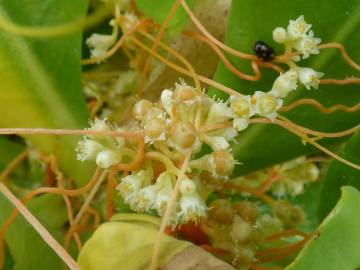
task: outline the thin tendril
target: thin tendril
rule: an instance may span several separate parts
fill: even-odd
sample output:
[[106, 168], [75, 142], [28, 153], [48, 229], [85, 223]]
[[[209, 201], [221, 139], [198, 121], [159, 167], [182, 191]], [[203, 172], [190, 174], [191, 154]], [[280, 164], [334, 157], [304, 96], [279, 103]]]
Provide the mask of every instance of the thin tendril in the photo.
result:
[[145, 62], [143, 70], [141, 76], [142, 79], [140, 83], [140, 87], [138, 92], [141, 93], [143, 90], [145, 84], [145, 80], [147, 76], [148, 71], [151, 60], [152, 55], [151, 52], [155, 52], [160, 41], [164, 33], [165, 29], [175, 14], [180, 4], [181, 0], [176, 0], [167, 14], [166, 18], [165, 19], [161, 25], [159, 30], [156, 35], [154, 43], [152, 45], [151, 50], [146, 59]]
[[340, 104], [335, 105], [329, 108], [324, 107], [321, 103], [314, 99], [300, 99], [288, 105], [281, 108], [280, 111], [285, 112], [289, 111], [299, 106], [304, 105], [310, 105], [315, 107], [322, 112], [328, 114], [332, 113], [339, 110], [351, 113], [349, 112], [354, 112], [360, 109], [360, 103], [357, 104], [352, 107], [348, 107], [344, 105]]
[[0, 182], [4, 182], [16, 168], [28, 155], [29, 151], [28, 150], [28, 148], [17, 155], [6, 167], [2, 172], [0, 176]]
[[77, 264], [73, 259], [67, 252], [51, 235], [46, 229], [18, 199], [11, 192], [4, 184], [0, 182], [0, 191], [16, 208], [23, 216], [29, 223], [38, 233], [41, 237], [54, 251], [67, 265], [71, 270], [81, 270]]
[[359, 71], [360, 71], [360, 65], [355, 62], [350, 58], [345, 49], [343, 45], [339, 43], [325, 43], [327, 44], [322, 44], [317, 47], [320, 49], [335, 48], [339, 49], [342, 56], [345, 61], [351, 66], [355, 69]]
[[360, 84], [360, 78], [352, 77], [351, 78], [341, 79], [324, 79], [320, 80], [320, 84], [333, 84], [338, 85], [355, 84]]
[[82, 60], [80, 64], [85, 65], [94, 64], [103, 61], [108, 58], [115, 54], [121, 47], [124, 43], [128, 37], [128, 36], [132, 34], [141, 27], [143, 27], [149, 21], [145, 20], [142, 20], [130, 28], [127, 32], [123, 34], [113, 47], [102, 55], [97, 57]]
[[179, 192], [180, 184], [181, 180], [185, 177], [185, 172], [188, 166], [188, 163], [190, 159], [192, 152], [193, 151], [189, 151], [186, 155], [185, 157], [179, 173], [178, 176], [171, 199], [167, 205], [164, 215], [163, 215], [160, 227], [155, 243], [153, 251], [150, 269], [152, 270], [156, 270], [158, 267], [158, 259], [160, 254], [160, 248], [162, 237], [170, 218], [171, 214], [173, 208]]

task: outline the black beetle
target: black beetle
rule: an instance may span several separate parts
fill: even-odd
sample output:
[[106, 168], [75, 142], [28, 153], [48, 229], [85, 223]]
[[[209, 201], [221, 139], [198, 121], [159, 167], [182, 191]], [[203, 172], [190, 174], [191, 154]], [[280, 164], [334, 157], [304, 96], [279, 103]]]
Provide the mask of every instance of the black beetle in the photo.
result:
[[262, 41], [256, 41], [253, 46], [253, 50], [257, 57], [263, 61], [269, 61], [273, 59], [275, 54], [274, 49], [264, 42]]

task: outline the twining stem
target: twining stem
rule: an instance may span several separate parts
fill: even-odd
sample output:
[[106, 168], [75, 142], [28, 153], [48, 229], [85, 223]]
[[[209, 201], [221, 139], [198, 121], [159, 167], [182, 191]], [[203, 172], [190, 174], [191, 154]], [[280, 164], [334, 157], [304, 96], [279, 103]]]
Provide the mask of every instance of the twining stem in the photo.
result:
[[82, 219], [83, 215], [89, 206], [95, 195], [99, 189], [104, 179], [106, 179], [106, 176], [108, 172], [107, 170], [104, 170], [101, 174], [98, 180], [92, 188], [89, 194], [86, 198], [85, 201], [81, 207], [79, 211], [75, 217], [73, 224], [71, 225], [65, 238], [65, 246], [68, 246], [71, 236], [74, 232], [76, 229], [77, 223], [78, 225], [81, 219]]
[[[92, 188], [93, 186], [98, 180], [103, 171], [101, 168], [97, 168], [91, 180], [84, 186], [78, 189], [69, 189], [71, 190], [66, 189], [49, 187], [42, 187], [31, 191], [20, 200], [24, 203], [25, 203], [35, 196], [39, 194], [46, 193], [56, 194], [70, 196], [76, 196], [82, 194]], [[0, 230], [0, 242], [2, 241], [7, 230], [12, 223], [15, 219], [18, 213], [18, 209], [14, 209], [2, 226]]]
[[333, 84], [338, 85], [355, 84], [360, 84], [360, 78], [352, 77], [351, 78], [339, 79], [324, 79], [320, 80], [320, 84]]
[[118, 137], [122, 137], [130, 139], [134, 139], [143, 137], [143, 132], [134, 133], [136, 132], [117, 131], [113, 131], [91, 130], [81, 130], [59, 129], [35, 128], [0, 128], [0, 135], [8, 135], [12, 134], [21, 135], [82, 135], [103, 136]]
[[[199, 93], [201, 91], [201, 87], [199, 79], [199, 75], [196, 72], [194, 68], [186, 58], [184, 57], [179, 53], [174, 50], [171, 50], [172, 54], [182, 62], [186, 67], [191, 74], [191, 76], [194, 80], [196, 89], [197, 89]], [[138, 32], [144, 36], [151, 40], [155, 43], [156, 41], [151, 35], [144, 31], [140, 30]], [[160, 41], [158, 41], [159, 44], [162, 48], [164, 43], [163, 43]], [[150, 54], [151, 56], [151, 51]]]
[[347, 63], [355, 69], [359, 71], [360, 71], [360, 65], [355, 62], [350, 58], [345, 49], [343, 45], [339, 43], [325, 43], [327, 44], [322, 44], [317, 47], [320, 49], [335, 48], [339, 49], [342, 56]]
[[191, 149], [186, 155], [183, 162], [179, 172], [172, 196], [167, 206], [164, 214], [162, 218], [162, 220], [158, 234], [155, 243], [152, 256], [150, 269], [153, 270], [157, 270], [159, 262], [157, 261], [159, 260], [161, 241], [163, 236], [163, 232], [164, 232], [168, 224], [174, 206], [179, 192], [180, 184], [181, 180], [186, 176], [185, 172], [188, 166], [188, 163], [191, 157], [192, 153]]
[[329, 108], [324, 107], [321, 103], [314, 99], [300, 99], [286, 106], [283, 106], [280, 110], [280, 111], [285, 112], [289, 111], [299, 106], [304, 105], [308, 105], [316, 107], [319, 110], [324, 113], [325, 113], [329, 114], [339, 110], [351, 113], [349, 112], [354, 112], [360, 109], [360, 103], [357, 104], [352, 107], [348, 107], [344, 105], [340, 104], [337, 104]]
[[93, 64], [101, 62], [110, 57], [118, 51], [124, 43], [128, 37], [141, 27], [143, 27], [149, 21], [145, 20], [141, 20], [130, 28], [127, 32], [123, 33], [121, 37], [111, 49], [107, 51], [102, 55], [97, 57], [82, 60], [81, 63], [83, 65]]
[[[181, 0], [176, 0], [167, 14], [166, 18], [165, 18], [160, 27], [155, 38], [155, 40], [151, 48], [151, 53], [156, 51], [158, 44], [162, 37], [166, 28], [175, 14], [180, 4]], [[141, 76], [140, 88], [138, 92], [141, 93], [143, 90], [145, 83], [152, 56], [150, 52], [147, 56]]]
[[[187, 70], [168, 60], [167, 59], [156, 52], [151, 52], [149, 48], [143, 43], [139, 40], [133, 36], [132, 35], [131, 39], [136, 45], [147, 51], [164, 63], [176, 71], [190, 77], [192, 77], [192, 73]], [[206, 77], [200, 75], [198, 76], [199, 80], [224, 92], [229, 94], [230, 95], [240, 95], [238, 92], [232, 89], [210, 79]], [[167, 51], [172, 52], [173, 50], [167, 46], [161, 43], [159, 43], [159, 45], [167, 50]]]
[[0, 176], [0, 182], [4, 182], [9, 176], [23, 160], [27, 157], [29, 152], [28, 149], [25, 149], [25, 150], [19, 153], [6, 167], [2, 172]]
[[360, 165], [356, 164], [345, 159], [337, 155], [324, 147], [317, 143], [312, 139], [307, 137], [306, 133], [300, 132], [302, 131], [297, 130], [290, 126], [285, 122], [277, 120], [273, 121], [270, 120], [265, 118], [259, 118], [255, 119], [250, 119], [249, 123], [267, 123], [276, 124], [286, 129], [292, 133], [303, 139], [306, 139], [306, 143], [309, 143], [317, 148], [340, 162], [345, 164], [357, 170], [360, 170]]
[[66, 264], [71, 270], [81, 270], [77, 264], [71, 256], [67, 252], [51, 235], [46, 229], [32, 214], [23, 204], [22, 202], [18, 200], [4, 184], [0, 182], [0, 191], [17, 209], [29, 223], [39, 234], [42, 238], [54, 251]]
[[159, 152], [158, 152], [152, 151], [154, 152], [148, 152], [145, 154], [145, 158], [148, 159], [156, 160], [162, 162], [165, 166], [167, 171], [169, 171], [177, 175], [179, 174], [179, 170], [167, 156]]

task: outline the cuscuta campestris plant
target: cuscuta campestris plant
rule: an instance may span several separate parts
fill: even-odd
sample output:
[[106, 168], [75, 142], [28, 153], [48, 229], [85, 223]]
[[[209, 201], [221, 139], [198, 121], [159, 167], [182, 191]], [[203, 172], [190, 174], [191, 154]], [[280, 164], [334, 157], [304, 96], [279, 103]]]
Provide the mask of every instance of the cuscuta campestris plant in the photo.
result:
[[[247, 266], [253, 264], [255, 257], [262, 262], [271, 261], [271, 252], [255, 253], [256, 248], [261, 242], [261, 234], [270, 235], [274, 239], [281, 236], [282, 227], [291, 228], [304, 220], [302, 210], [284, 201], [275, 201], [265, 193], [277, 181], [272, 177], [260, 183], [259, 187], [248, 187], [235, 184], [230, 181], [232, 170], [236, 162], [230, 151], [230, 141], [251, 123], [273, 123], [284, 127], [301, 137], [305, 142], [310, 143], [348, 165], [358, 169], [359, 166], [343, 159], [325, 149], [309, 136], [336, 137], [353, 133], [358, 128], [338, 133], [321, 133], [298, 126], [283, 118], [278, 118], [278, 112], [283, 106], [282, 100], [301, 83], [308, 89], [315, 88], [322, 83], [346, 84], [359, 82], [358, 78], [339, 80], [328, 79], [320, 80], [323, 74], [307, 67], [298, 67], [297, 62], [319, 52], [324, 48], [339, 48], [349, 64], [359, 70], [359, 66], [349, 58], [340, 44], [320, 44], [320, 39], [316, 38], [302, 15], [289, 23], [287, 29], [279, 27], [273, 31], [274, 41], [285, 44], [285, 53], [274, 57], [273, 62], [263, 63], [255, 56], [235, 51], [212, 37], [195, 17], [185, 2], [176, 1], [167, 18], [154, 38], [145, 30], [151, 23], [127, 12], [126, 5], [109, 1], [114, 9], [114, 19], [110, 22], [114, 30], [111, 36], [92, 35], [87, 43], [92, 48], [92, 58], [83, 61], [84, 64], [99, 63], [112, 55], [123, 45], [131, 49], [136, 54], [141, 54], [143, 50], [181, 73], [194, 79], [195, 88], [183, 82], [176, 84], [174, 89], [167, 89], [163, 91], [159, 102], [140, 100], [134, 105], [133, 118], [120, 127], [112, 126], [104, 120], [95, 120], [87, 131], [46, 130], [2, 130], [2, 134], [82, 134], [87, 136], [79, 143], [78, 156], [81, 160], [94, 160], [100, 168], [109, 169], [109, 183], [119, 182], [118, 190], [133, 209], [140, 212], [155, 209], [163, 219], [160, 234], [168, 224], [176, 225], [191, 222], [203, 224], [203, 229], [216, 242], [226, 238], [231, 244], [222, 248], [231, 250], [234, 265]], [[281, 72], [270, 90], [265, 92], [257, 91], [251, 96], [246, 96], [197, 74], [186, 59], [161, 41], [163, 31], [180, 3], [202, 34], [189, 33], [189, 36], [208, 43], [220, 57], [231, 71], [243, 79], [256, 81], [260, 79], [259, 66], [269, 67]], [[224, 223], [224, 219], [211, 214], [209, 220], [205, 219], [208, 209], [211, 213], [224, 206], [215, 203], [209, 207], [205, 205], [206, 193], [217, 189], [234, 190], [261, 199], [271, 206], [275, 216], [263, 215], [258, 218], [251, 218], [253, 212], [257, 212], [255, 204], [227, 205], [232, 218], [226, 218], [231, 229], [229, 234], [222, 234], [216, 223]], [[237, 70], [227, 61], [220, 49], [251, 61], [255, 75], [249, 75]], [[65, 195], [77, 195], [92, 188], [92, 196], [100, 186], [99, 176], [97, 172], [92, 182], [83, 189], [76, 191], [62, 188], [46, 189], [41, 192], [52, 192]], [[207, 97], [202, 90], [200, 82], [216, 87], [231, 95], [230, 99], [225, 102]], [[169, 61], [156, 51], [159, 46], [172, 54], [185, 64], [186, 69]], [[202, 143], [211, 146], [212, 152], [199, 158], [194, 156], [201, 148]], [[157, 267], [158, 246], [161, 239], [159, 233], [159, 240], [154, 248], [153, 269]], [[148, 57], [139, 80], [144, 80], [150, 62]], [[151, 49], [135, 34], [154, 42]], [[75, 235], [75, 229], [80, 217], [72, 224], [69, 235]], [[93, 198], [89, 196], [79, 212], [82, 213]], [[285, 71], [274, 63], [286, 63], [290, 69]], [[116, 42], [119, 25], [125, 34]], [[133, 68], [138, 70], [141, 65], [134, 56]], [[295, 195], [300, 189], [294, 188], [287, 191]], [[286, 175], [286, 169], [278, 169], [278, 174]], [[316, 179], [313, 166], [310, 179]], [[304, 237], [303, 242], [308, 239], [308, 235], [297, 233]], [[316, 107], [326, 110], [317, 103], [312, 102]], [[129, 175], [123, 176], [117, 174], [124, 171]], [[345, 107], [345, 111], [357, 109]], [[156, 168], [160, 162], [163, 168]], [[37, 191], [30, 195], [41, 193]], [[57, 171], [56, 165], [52, 170]]]

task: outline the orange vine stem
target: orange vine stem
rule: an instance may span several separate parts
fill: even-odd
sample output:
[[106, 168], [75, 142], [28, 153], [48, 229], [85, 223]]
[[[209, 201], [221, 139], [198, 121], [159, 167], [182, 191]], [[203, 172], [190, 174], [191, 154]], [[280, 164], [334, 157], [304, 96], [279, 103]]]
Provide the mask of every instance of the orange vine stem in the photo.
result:
[[286, 112], [291, 110], [299, 106], [304, 105], [308, 105], [316, 107], [319, 110], [324, 113], [329, 114], [339, 110], [347, 112], [354, 112], [360, 109], [360, 103], [357, 104], [352, 107], [348, 107], [344, 105], [340, 104], [335, 105], [329, 108], [324, 107], [321, 103], [314, 99], [300, 99], [288, 105], [281, 108], [280, 111]]
[[19, 153], [6, 167], [2, 172], [0, 176], [0, 182], [4, 182], [16, 168], [28, 155], [29, 152], [28, 149], [25, 149], [25, 150]]
[[71, 270], [80, 270], [77, 264], [71, 256], [67, 252], [51, 235], [46, 229], [32, 214], [22, 203], [22, 202], [18, 200], [4, 184], [0, 182], [0, 191], [16, 208], [23, 216], [29, 223], [38, 233], [42, 238], [54, 251], [66, 264]]
[[137, 91], [140, 93], [143, 89], [145, 83], [145, 79], [147, 76], [148, 70], [151, 60], [152, 55], [151, 52], [155, 52], [160, 41], [164, 33], [165, 29], [171, 20], [178, 8], [180, 4], [181, 0], [176, 0], [167, 14], [167, 15], [165, 19], [162, 23], [159, 30], [158, 31], [153, 44], [152, 45], [150, 52], [147, 57], [145, 61], [144, 67], [141, 76], [142, 80], [140, 84], [140, 91]]
[[347, 63], [355, 69], [359, 71], [360, 71], [360, 65], [355, 62], [350, 58], [345, 49], [343, 45], [339, 43], [326, 43], [318, 46], [319, 49], [334, 48], [335, 48], [339, 49], [342, 56]]

